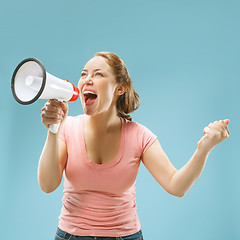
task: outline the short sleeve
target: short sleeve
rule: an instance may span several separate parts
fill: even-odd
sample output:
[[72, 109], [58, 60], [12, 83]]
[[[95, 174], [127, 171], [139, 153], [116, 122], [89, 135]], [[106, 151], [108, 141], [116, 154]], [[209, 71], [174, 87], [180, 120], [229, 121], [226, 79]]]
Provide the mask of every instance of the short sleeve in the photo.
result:
[[139, 139], [141, 146], [141, 158], [142, 156], [153, 143], [157, 138], [157, 136], [151, 132], [148, 128], [140, 124], [138, 124], [138, 131]]
[[79, 137], [79, 129], [81, 125], [82, 117], [82, 115], [80, 115], [75, 117], [71, 116], [67, 116], [67, 117], [60, 127], [59, 132], [59, 138], [63, 140], [67, 146], [71, 145], [73, 142], [73, 138], [75, 137]]

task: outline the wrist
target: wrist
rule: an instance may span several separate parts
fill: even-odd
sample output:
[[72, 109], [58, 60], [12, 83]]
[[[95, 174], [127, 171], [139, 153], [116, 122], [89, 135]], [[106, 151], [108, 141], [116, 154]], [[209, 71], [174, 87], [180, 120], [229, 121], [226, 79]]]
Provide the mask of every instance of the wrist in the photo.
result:
[[200, 145], [202, 144], [198, 144], [197, 147], [197, 151], [200, 155], [201, 154], [209, 155], [210, 151], [212, 150], [212, 148], [205, 146]]
[[56, 133], [52, 133], [49, 129], [47, 133], [47, 138], [54, 140], [57, 140], [59, 137], [59, 131]]

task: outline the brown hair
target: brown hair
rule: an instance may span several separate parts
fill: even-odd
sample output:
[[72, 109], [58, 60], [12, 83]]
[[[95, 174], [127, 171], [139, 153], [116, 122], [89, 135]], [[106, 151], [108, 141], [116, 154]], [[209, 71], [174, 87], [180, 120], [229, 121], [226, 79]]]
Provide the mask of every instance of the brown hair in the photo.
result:
[[104, 58], [108, 61], [107, 62], [112, 69], [116, 77], [117, 84], [118, 83], [124, 83], [127, 85], [127, 89], [125, 93], [119, 96], [118, 100], [117, 101], [117, 116], [122, 117], [132, 121], [132, 120], [131, 116], [127, 114], [132, 112], [138, 108], [140, 104], [140, 98], [133, 88], [133, 85], [127, 69], [123, 61], [116, 55], [110, 52], [99, 52], [94, 55], [95, 56], [99, 56]]

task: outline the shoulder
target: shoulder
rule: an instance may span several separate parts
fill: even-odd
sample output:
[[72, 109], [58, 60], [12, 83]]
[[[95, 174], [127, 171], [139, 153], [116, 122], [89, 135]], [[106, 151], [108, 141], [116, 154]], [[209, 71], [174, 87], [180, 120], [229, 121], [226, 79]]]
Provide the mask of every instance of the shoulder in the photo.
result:
[[69, 120], [76, 121], [82, 119], [84, 116], [84, 114], [79, 114], [81, 115], [73, 116], [67, 116], [66, 120], [67, 119]]
[[81, 114], [83, 115], [71, 116], [67, 116], [67, 118], [65, 120], [64, 124], [72, 123], [76, 122], [74, 123], [81, 122], [83, 120], [83, 116], [85, 115]]
[[148, 129], [147, 127], [142, 124], [138, 122], [133, 122], [126, 119], [124, 119], [126, 126], [131, 129], [145, 130]]
[[80, 126], [83, 120], [83, 115], [79, 115], [75, 116], [67, 116], [67, 117], [64, 122], [63, 125], [64, 132], [65, 131], [71, 131], [75, 129], [76, 129], [77, 126]]
[[141, 135], [146, 134], [154, 135], [150, 129], [142, 124], [137, 122], [132, 122], [128, 120], [125, 119], [124, 121], [125, 121], [127, 129], [127, 131], [134, 132]]
[[60, 136], [62, 136], [62, 137], [65, 141], [66, 142], [71, 141], [69, 140], [75, 138], [73, 137], [78, 137], [79, 135], [82, 124], [83, 115], [80, 115], [76, 116], [67, 116], [67, 117], [63, 123], [62, 127], [61, 128], [61, 132]]
[[135, 149], [137, 146], [137, 148], [140, 152], [140, 156], [148, 149], [157, 138], [157, 136], [150, 130], [145, 126], [144, 125], [137, 122], [131, 122], [127, 120], [125, 120], [126, 124], [126, 133], [129, 144], [135, 145]]

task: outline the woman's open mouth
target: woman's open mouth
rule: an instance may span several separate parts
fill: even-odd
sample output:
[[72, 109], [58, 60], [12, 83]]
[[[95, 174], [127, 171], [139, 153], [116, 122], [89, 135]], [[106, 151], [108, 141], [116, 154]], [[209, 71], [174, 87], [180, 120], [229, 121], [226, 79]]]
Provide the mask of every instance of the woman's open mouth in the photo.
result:
[[95, 92], [88, 91], [84, 91], [83, 93], [85, 105], [88, 106], [93, 105], [97, 98], [97, 94], [93, 93]]

